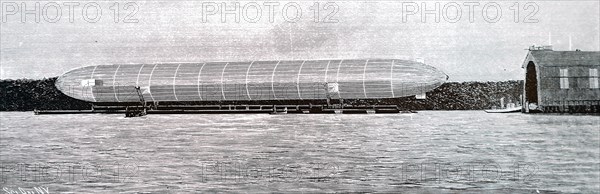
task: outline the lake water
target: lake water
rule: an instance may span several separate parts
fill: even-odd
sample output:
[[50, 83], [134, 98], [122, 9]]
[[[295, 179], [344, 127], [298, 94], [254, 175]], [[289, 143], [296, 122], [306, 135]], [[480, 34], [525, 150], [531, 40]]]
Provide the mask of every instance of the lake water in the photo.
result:
[[469, 192], [532, 193], [541, 192], [590, 193], [600, 191], [600, 116], [501, 114], [487, 114], [482, 111], [423, 111], [416, 114], [344, 115], [269, 115], [265, 114], [213, 115], [149, 115], [143, 118], [126, 118], [122, 115], [35, 115], [31, 112], [2, 112], [0, 118], [1, 179], [2, 193], [44, 187], [51, 192], [102, 193], [124, 192], [139, 193], [232, 192], [406, 192], [410, 193]]

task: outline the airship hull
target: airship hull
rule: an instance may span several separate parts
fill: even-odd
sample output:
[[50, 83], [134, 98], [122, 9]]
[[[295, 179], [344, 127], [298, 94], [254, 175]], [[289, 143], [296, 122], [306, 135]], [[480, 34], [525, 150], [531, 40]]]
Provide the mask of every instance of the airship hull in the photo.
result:
[[60, 76], [56, 83], [56, 87], [70, 97], [91, 102], [140, 102], [135, 86], [140, 86], [145, 101], [216, 101], [263, 100], [304, 100], [332, 98], [357, 99], [394, 98], [423, 94], [441, 85], [448, 78], [445, 74], [430, 66], [413, 61], [393, 59], [366, 59], [362, 60], [312, 60], [278, 61], [222, 62], [191, 63], [141, 64], [132, 64], [89, 66], [71, 70]]

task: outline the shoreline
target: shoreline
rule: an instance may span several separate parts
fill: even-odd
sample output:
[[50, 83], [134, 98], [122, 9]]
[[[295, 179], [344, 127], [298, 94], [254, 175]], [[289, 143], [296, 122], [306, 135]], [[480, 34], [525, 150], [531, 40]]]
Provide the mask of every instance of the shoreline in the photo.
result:
[[[523, 80], [511, 81], [487, 82], [447, 82], [435, 89], [427, 92], [427, 98], [422, 100], [418, 100], [413, 96], [407, 97], [380, 99], [344, 99], [344, 103], [356, 105], [397, 105], [403, 110], [412, 110], [416, 111], [427, 110], [482, 110], [500, 106], [500, 98], [505, 98], [505, 102], [518, 102], [523, 86]], [[54, 83], [58, 77], [41, 79], [34, 79], [0, 80], [0, 100], [0, 111], [23, 111], [44, 110], [91, 110], [92, 103], [79, 100], [66, 96], [55, 87]], [[181, 102], [181, 104], [192, 103], [211, 105], [230, 105], [247, 104], [251, 105], [262, 104], [272, 104], [276, 105], [285, 104], [322, 104], [324, 100], [272, 100], [268, 101], [218, 101], [196, 102]]]

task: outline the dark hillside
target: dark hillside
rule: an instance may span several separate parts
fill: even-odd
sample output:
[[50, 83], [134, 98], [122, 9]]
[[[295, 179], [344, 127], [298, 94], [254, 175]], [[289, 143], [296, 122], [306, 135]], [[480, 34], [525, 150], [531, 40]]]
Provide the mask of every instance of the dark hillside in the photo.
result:
[[[478, 110], [491, 108], [500, 104], [500, 98], [504, 97], [506, 102], [517, 102], [521, 93], [523, 81], [504, 81], [502, 82], [449, 82], [427, 93], [427, 99], [423, 100], [417, 100], [413, 97], [408, 97], [392, 99], [364, 100], [346, 100], [345, 103], [356, 104], [395, 104], [407, 110]], [[30, 111], [35, 109], [42, 110], [84, 110], [91, 109], [90, 103], [74, 99], [67, 96], [60, 92], [54, 85], [56, 78], [48, 78], [40, 80], [25, 79], [11, 80], [0, 80], [0, 111]], [[207, 102], [207, 104], [217, 104], [220, 102]], [[281, 102], [282, 103], [295, 103], [293, 101]], [[307, 103], [306, 100], [301, 103]], [[313, 103], [319, 103], [319, 100]]]

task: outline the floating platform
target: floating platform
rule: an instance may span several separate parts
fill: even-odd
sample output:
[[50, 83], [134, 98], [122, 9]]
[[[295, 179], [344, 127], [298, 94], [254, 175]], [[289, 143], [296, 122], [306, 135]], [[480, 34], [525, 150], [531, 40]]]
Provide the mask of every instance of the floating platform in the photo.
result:
[[[363, 106], [345, 105], [330, 106], [324, 105], [238, 105], [204, 105], [200, 106], [196, 105], [165, 105], [146, 110], [146, 114], [255, 114], [259, 113], [270, 114], [366, 114], [399, 113], [415, 113], [414, 111], [402, 110], [397, 107], [399, 106], [391, 105]], [[34, 110], [34, 114], [38, 115], [49, 114], [125, 114], [128, 106], [94, 106], [92, 110]]]

